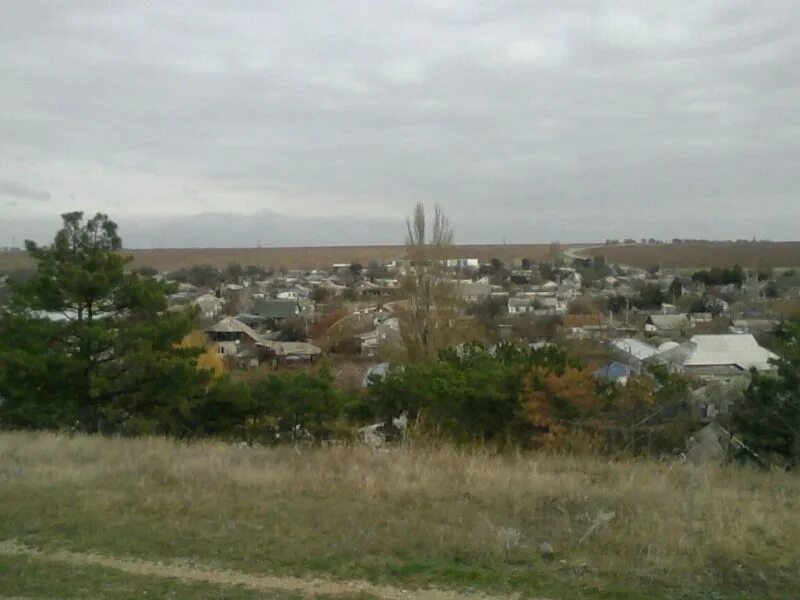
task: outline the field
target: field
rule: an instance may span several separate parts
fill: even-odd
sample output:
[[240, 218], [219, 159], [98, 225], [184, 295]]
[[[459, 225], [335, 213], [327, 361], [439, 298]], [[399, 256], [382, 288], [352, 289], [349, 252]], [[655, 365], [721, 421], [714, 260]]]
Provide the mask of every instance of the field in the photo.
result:
[[529, 597], [553, 599], [726, 599], [800, 597], [800, 480], [791, 475], [730, 468], [695, 469], [684, 464], [637, 461], [607, 462], [592, 458], [413, 448], [374, 451], [364, 448], [248, 448], [209, 442], [187, 444], [158, 439], [119, 439], [43, 434], [3, 433], [0, 442], [0, 596], [35, 598], [126, 598], [143, 596], [185, 598], [416, 598], [427, 600]]
[[[198, 264], [208, 264], [221, 268], [232, 262], [244, 265], [252, 264], [275, 268], [328, 268], [335, 263], [359, 262], [365, 266], [372, 260], [388, 261], [405, 257], [405, 246], [335, 246], [327, 247], [193, 249], [161, 249], [128, 251], [134, 258], [133, 267], [149, 266], [162, 270], [173, 270]], [[528, 258], [535, 260], [548, 257], [550, 244], [530, 244], [526, 245], [462, 245], [454, 247], [452, 256], [478, 258], [485, 262], [495, 257], [508, 262], [514, 259]], [[17, 268], [29, 267], [34, 263], [23, 253], [0, 252], [0, 272]]]
[[601, 246], [588, 249], [583, 253], [603, 256], [611, 262], [631, 265], [646, 268], [659, 265], [665, 268], [689, 269], [694, 268], [729, 267], [738, 264], [746, 268], [785, 267], [800, 267], [800, 242], [767, 242], [745, 243], [712, 242], [708, 243], [691, 243], [681, 244]]
[[[366, 266], [370, 260], [389, 261], [405, 257], [405, 246], [333, 246], [327, 247], [249, 248], [137, 249], [126, 251], [134, 257], [133, 267], [149, 266], [162, 270], [174, 270], [198, 264], [208, 264], [221, 268], [234, 261], [243, 265], [253, 264], [274, 268], [328, 268], [335, 263], [358, 262]], [[712, 242], [710, 243], [685, 244], [598, 246], [592, 247], [576, 244], [575, 248], [586, 247], [582, 254], [602, 255], [611, 261], [647, 268], [656, 265], [666, 268], [687, 269], [732, 266], [736, 263], [746, 267], [800, 267], [800, 242], [774, 242], [740, 243]], [[552, 257], [550, 244], [510, 244], [506, 245], [461, 245], [453, 247], [452, 256], [478, 258], [484, 263], [495, 257], [507, 263], [517, 259], [543, 260]], [[33, 262], [23, 253], [0, 252], [0, 272], [32, 266]]]

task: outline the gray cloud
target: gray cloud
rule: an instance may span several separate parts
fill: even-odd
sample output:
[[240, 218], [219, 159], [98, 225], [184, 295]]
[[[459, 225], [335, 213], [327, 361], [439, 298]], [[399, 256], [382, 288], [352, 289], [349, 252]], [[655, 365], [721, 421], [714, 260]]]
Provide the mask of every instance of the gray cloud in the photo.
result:
[[702, 225], [703, 237], [798, 236], [788, 224], [800, 222], [798, 155], [800, 150], [800, 8], [794, 0], [774, 0], [765, 7], [745, 0], [700, 0], [689, 3], [572, 0], [556, 3], [518, 1], [306, 2], [141, 2], [124, 6], [90, 1], [48, 4], [20, 0], [8, 3], [0, 28], [0, 178], [42, 182], [58, 198], [75, 197], [75, 201], [17, 208], [18, 219], [43, 217], [45, 210], [102, 210], [139, 220], [207, 212], [256, 214], [266, 210], [294, 216], [398, 220], [416, 201], [441, 202], [471, 241], [496, 241], [506, 235], [538, 241], [587, 238], [598, 234], [673, 237]]
[[37, 189], [15, 181], [0, 181], [0, 196], [12, 197], [26, 200], [47, 201], [51, 199], [51, 194], [44, 190]]

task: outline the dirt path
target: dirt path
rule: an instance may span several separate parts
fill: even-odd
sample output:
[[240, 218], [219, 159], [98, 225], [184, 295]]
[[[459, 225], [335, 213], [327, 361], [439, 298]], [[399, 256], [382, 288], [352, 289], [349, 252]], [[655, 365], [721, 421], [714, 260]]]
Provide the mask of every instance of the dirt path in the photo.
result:
[[173, 578], [186, 582], [214, 584], [224, 586], [239, 586], [264, 592], [275, 591], [293, 592], [314, 598], [319, 595], [339, 595], [365, 593], [389, 600], [417, 599], [422, 600], [509, 600], [517, 596], [495, 596], [476, 593], [461, 593], [438, 589], [408, 590], [390, 586], [373, 584], [365, 581], [345, 581], [330, 579], [256, 575], [236, 571], [215, 569], [198, 564], [157, 562], [68, 551], [41, 551], [13, 541], [0, 541], [0, 554], [26, 557], [36, 560], [68, 563], [74, 565], [99, 566], [114, 569], [128, 574], [164, 578]]

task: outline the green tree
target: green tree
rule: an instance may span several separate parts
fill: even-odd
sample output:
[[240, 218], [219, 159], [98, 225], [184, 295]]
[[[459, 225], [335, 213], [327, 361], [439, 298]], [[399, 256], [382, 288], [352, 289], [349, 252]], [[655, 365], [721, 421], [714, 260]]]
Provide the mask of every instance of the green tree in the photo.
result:
[[521, 415], [519, 398], [525, 373], [536, 365], [546, 369], [563, 369], [567, 362], [566, 356], [553, 347], [536, 351], [502, 342], [491, 351], [477, 344], [465, 344], [457, 350], [445, 350], [438, 359], [391, 369], [386, 377], [372, 383], [368, 389], [368, 394], [380, 417], [387, 420], [404, 412], [424, 431], [460, 442], [484, 441], [525, 443], [530, 437], [530, 426]]
[[668, 289], [668, 297], [675, 301], [682, 296], [683, 292], [683, 287], [681, 282], [678, 278], [674, 278], [670, 285]]
[[236, 262], [230, 262], [226, 267], [223, 274], [223, 278], [226, 282], [231, 283], [238, 283], [245, 274], [245, 268], [240, 264]]
[[352, 262], [348, 268], [354, 279], [360, 278], [362, 272], [364, 269], [360, 263], [356, 262]]
[[195, 367], [199, 349], [180, 347], [180, 341], [191, 329], [191, 314], [166, 312], [165, 284], [124, 271], [130, 259], [120, 254], [122, 243], [115, 223], [100, 213], [85, 222], [81, 211], [62, 214], [63, 224], [52, 245], [42, 246], [27, 240], [26, 249], [38, 262], [37, 271], [27, 282], [14, 286], [11, 306], [0, 322], [0, 394], [5, 398], [0, 410], [0, 420], [6, 425], [26, 427], [76, 426], [85, 431], [110, 431], [185, 434], [193, 402], [205, 393], [211, 374]]
[[252, 392], [256, 410], [261, 421], [273, 424], [276, 430], [289, 434], [290, 440], [305, 430], [316, 439], [323, 439], [329, 436], [332, 422], [343, 414], [346, 403], [346, 397], [334, 388], [332, 375], [324, 363], [318, 373], [295, 372], [277, 373], [254, 385]]
[[318, 287], [313, 288], [310, 295], [311, 300], [318, 304], [323, 304], [329, 300], [330, 296], [329, 290], [320, 286], [316, 286]]
[[216, 268], [210, 265], [192, 265], [186, 272], [186, 280], [193, 285], [200, 287], [216, 287], [220, 282], [221, 274]]
[[794, 467], [800, 457], [800, 322], [793, 322], [786, 325], [781, 333], [780, 358], [775, 361], [778, 369], [777, 375], [753, 372], [751, 383], [745, 394], [745, 399], [735, 407], [733, 417], [734, 427], [747, 446], [765, 459], [776, 457]]
[[158, 275], [159, 271], [153, 267], [148, 266], [144, 266], [135, 270], [136, 273], [143, 277], [154, 277]]

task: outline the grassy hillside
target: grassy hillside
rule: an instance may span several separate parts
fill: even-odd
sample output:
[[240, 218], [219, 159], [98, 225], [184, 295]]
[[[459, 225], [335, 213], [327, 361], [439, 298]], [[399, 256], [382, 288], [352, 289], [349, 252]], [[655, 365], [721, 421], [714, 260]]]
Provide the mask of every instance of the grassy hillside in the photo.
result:
[[647, 268], [657, 265], [667, 268], [696, 268], [727, 267], [739, 264], [748, 268], [781, 267], [800, 267], [800, 242], [766, 242], [746, 243], [710, 242], [702, 243], [648, 245], [623, 245], [591, 248], [586, 254], [605, 256], [608, 261]]
[[[225, 597], [250, 598], [253, 591], [271, 590], [274, 598], [298, 596], [456, 598], [488, 593], [497, 598], [516, 592], [548, 598], [784, 598], [800, 596], [800, 521], [796, 518], [800, 495], [800, 480], [793, 476], [728, 468], [695, 469], [682, 464], [629, 461], [610, 463], [592, 459], [535, 455], [496, 456], [452, 450], [396, 449], [375, 452], [362, 448], [249, 449], [209, 442], [185, 444], [158, 439], [129, 440], [14, 433], [0, 434], [0, 557], [1, 593], [31, 597], [65, 597], [64, 580], [80, 579], [83, 592], [73, 597], [125, 597], [126, 590], [152, 589], [154, 595], [188, 598]], [[432, 588], [432, 592], [403, 594], [402, 589]], [[555, 554], [540, 554], [541, 543], [551, 544]]]

